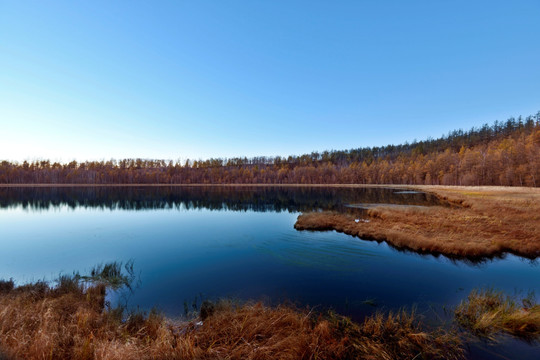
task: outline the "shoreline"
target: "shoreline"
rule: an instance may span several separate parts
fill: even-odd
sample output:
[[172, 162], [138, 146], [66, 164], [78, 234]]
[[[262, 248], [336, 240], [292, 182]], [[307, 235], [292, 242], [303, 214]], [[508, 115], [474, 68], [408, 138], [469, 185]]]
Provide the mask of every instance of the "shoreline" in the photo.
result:
[[331, 360], [350, 359], [411, 359], [426, 356], [431, 359], [457, 360], [465, 358], [465, 339], [460, 336], [455, 325], [449, 327], [442, 323], [428, 326], [414, 310], [384, 311], [376, 312], [358, 323], [333, 312], [318, 312], [312, 308], [299, 309], [291, 305], [268, 306], [261, 303], [235, 303], [230, 301], [204, 302], [191, 318], [177, 319], [168, 317], [156, 311], [144, 312], [140, 310], [131, 313], [124, 307], [111, 308], [105, 304], [105, 295], [112, 289], [108, 277], [100, 275], [90, 282], [80, 281], [85, 277], [63, 276], [53, 285], [42, 281], [15, 287], [12, 280], [0, 280], [0, 304], [4, 310], [0, 314], [0, 358], [27, 359], [221, 359], [327, 359]]
[[35, 184], [29, 183], [23, 184], [0, 184], [0, 188], [21, 187], [330, 187], [334, 188], [338, 187], [349, 188], [408, 188], [412, 186], [422, 186], [424, 185], [382, 184], [264, 184], [256, 183], [250, 184], [242, 183], [220, 184], [205, 184], [201, 183], [193, 184], [161, 184], [157, 183], [149, 184], [142, 183], [134, 184], [126, 184], [122, 183], [110, 184], [94, 184], [90, 183], [86, 184], [80, 184], [74, 183], [70, 184], [54, 183], [43, 183]]
[[340, 188], [382, 188], [405, 189], [418, 190], [433, 193], [438, 190], [448, 191], [459, 190], [484, 190], [501, 191], [522, 192], [532, 192], [540, 195], [540, 187], [512, 186], [491, 186], [485, 185], [473, 186], [451, 185], [418, 185], [396, 184], [301, 184], [297, 183], [293, 184], [264, 184], [256, 183], [206, 184], [202, 183], [192, 184], [167, 184], [155, 183], [147, 184], [143, 183], [131, 184], [120, 183], [110, 184], [99, 184], [87, 183], [83, 184], [75, 183], [35, 183], [26, 183], [22, 184], [0, 184], [0, 188], [27, 187], [317, 187]]
[[[330, 310], [320, 312], [311, 307], [301, 308], [284, 304], [270, 306], [260, 302], [203, 301], [188, 318], [171, 318], [157, 311], [128, 311], [127, 306], [110, 307], [105, 300], [107, 292], [131, 285], [133, 269], [126, 264], [127, 273], [121, 272], [122, 263], [110, 263], [93, 268], [91, 275], [62, 275], [54, 282], [41, 281], [15, 286], [13, 280], [0, 280], [0, 355], [1, 359], [41, 359], [45, 358], [88, 359], [284, 359], [389, 359], [400, 360], [422, 358], [449, 360], [468, 359], [471, 345], [488, 339], [494, 343], [508, 335], [530, 344], [540, 338], [540, 306], [532, 295], [512, 296], [493, 289], [475, 289], [455, 307], [450, 309], [448, 320], [440, 318], [432, 322], [412, 307], [398, 310], [379, 310], [357, 322]], [[105, 270], [111, 267], [118, 271]]]

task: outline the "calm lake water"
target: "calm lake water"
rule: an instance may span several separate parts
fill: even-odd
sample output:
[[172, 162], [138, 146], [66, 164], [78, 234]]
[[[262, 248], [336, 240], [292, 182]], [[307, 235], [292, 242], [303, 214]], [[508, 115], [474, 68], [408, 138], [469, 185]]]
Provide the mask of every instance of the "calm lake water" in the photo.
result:
[[[416, 306], [428, 322], [444, 315], [443, 306], [454, 306], [474, 288], [492, 287], [512, 293], [519, 291], [540, 293], [540, 266], [537, 262], [510, 255], [478, 262], [397, 251], [386, 244], [363, 240], [335, 232], [316, 232], [296, 231], [293, 227], [298, 215], [304, 211], [321, 210], [347, 211], [362, 216], [366, 205], [377, 203], [425, 206], [446, 206], [427, 194], [380, 188], [375, 189], [274, 187], [104, 187], [67, 188], [0, 188], [0, 277], [13, 279], [20, 284], [41, 279], [55, 279], [59, 273], [84, 272], [100, 262], [134, 260], [141, 284], [129, 297], [129, 304], [147, 309], [155, 306], [171, 316], [184, 314], [184, 303], [228, 297], [242, 300], [251, 299], [274, 303], [289, 301], [301, 306], [308, 305], [323, 309], [330, 308], [359, 320], [375, 311]], [[538, 346], [512, 341], [501, 345], [477, 344], [472, 346], [471, 357], [477, 359], [539, 359]]]

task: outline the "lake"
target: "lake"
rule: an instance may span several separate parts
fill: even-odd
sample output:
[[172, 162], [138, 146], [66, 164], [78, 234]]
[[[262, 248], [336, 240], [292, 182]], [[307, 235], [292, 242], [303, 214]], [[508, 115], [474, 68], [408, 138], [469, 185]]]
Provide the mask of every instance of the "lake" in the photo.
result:
[[[400, 251], [382, 243], [361, 240], [341, 233], [296, 231], [293, 226], [298, 215], [306, 211], [332, 210], [351, 213], [363, 218], [365, 209], [377, 203], [422, 206], [448, 206], [429, 194], [384, 188], [266, 187], [167, 187], [50, 187], [0, 188], [0, 277], [13, 279], [19, 284], [41, 279], [52, 280], [60, 273], [84, 272], [100, 262], [133, 260], [140, 280], [138, 287], [128, 297], [129, 305], [149, 309], [155, 306], [170, 316], [182, 316], [185, 306], [206, 299], [231, 298], [241, 300], [261, 300], [271, 304], [290, 302], [299, 306], [313, 306], [322, 310], [330, 308], [358, 320], [378, 310], [391, 310], [415, 306], [428, 322], [444, 315], [443, 307], [455, 306], [474, 288], [494, 287], [512, 294], [517, 291], [540, 293], [540, 268], [538, 262], [510, 255], [499, 258], [474, 261]], [[519, 359], [538, 359], [538, 346], [511, 340], [501, 345], [475, 344], [471, 355], [476, 359], [493, 358], [491, 352], [514, 359], [519, 348]]]

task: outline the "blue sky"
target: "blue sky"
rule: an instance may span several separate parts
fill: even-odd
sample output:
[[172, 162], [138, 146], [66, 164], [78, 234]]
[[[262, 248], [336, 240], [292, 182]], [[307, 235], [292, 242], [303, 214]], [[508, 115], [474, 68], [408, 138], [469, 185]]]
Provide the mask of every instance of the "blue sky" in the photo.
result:
[[540, 1], [142, 1], [0, 1], [0, 159], [16, 160], [48, 158], [61, 161], [134, 157], [172, 159], [295, 154], [401, 143], [440, 135], [456, 128], [466, 129], [512, 116], [533, 114], [540, 110]]

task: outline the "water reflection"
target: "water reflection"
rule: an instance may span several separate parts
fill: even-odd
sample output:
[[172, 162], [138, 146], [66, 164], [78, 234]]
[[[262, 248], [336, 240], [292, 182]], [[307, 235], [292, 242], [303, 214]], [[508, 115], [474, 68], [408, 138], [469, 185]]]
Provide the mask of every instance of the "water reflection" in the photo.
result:
[[419, 206], [442, 205], [434, 195], [417, 192], [401, 192], [396, 195], [395, 189], [385, 188], [340, 188], [318, 187], [245, 187], [223, 186], [203, 186], [191, 187], [183, 186], [133, 187], [117, 186], [119, 187], [26, 187], [0, 188], [0, 208], [21, 207], [28, 210], [35, 211], [68, 206], [73, 209], [80, 207], [114, 210], [202, 209], [219, 210], [269, 212], [301, 212], [315, 210], [353, 211], [350, 204], [369, 203], [381, 203], [397, 205], [415, 205]]

